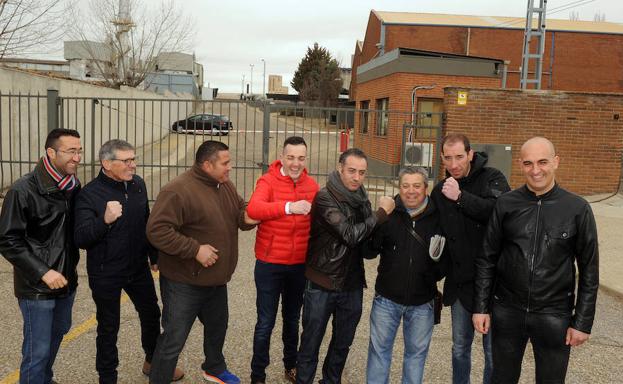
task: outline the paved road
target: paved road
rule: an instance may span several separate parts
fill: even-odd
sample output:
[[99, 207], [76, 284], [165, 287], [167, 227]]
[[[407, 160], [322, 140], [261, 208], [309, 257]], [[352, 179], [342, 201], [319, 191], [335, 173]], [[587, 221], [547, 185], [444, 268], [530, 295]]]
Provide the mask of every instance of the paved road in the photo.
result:
[[[598, 301], [597, 317], [592, 337], [588, 345], [573, 349], [567, 383], [623, 383], [623, 370], [621, 363], [623, 356], [623, 328], [620, 324], [623, 314], [623, 302], [601, 291]], [[246, 380], [250, 373], [249, 365], [252, 352], [252, 338], [255, 316], [253, 273], [254, 260], [252, 252], [255, 231], [241, 233], [239, 266], [229, 286], [230, 322], [225, 351], [230, 369]], [[95, 323], [93, 319], [94, 309], [86, 279], [83, 258], [80, 264], [81, 283], [74, 308], [74, 326], [69, 341], [62, 346], [55, 369], [56, 380], [62, 384], [95, 383], [97, 379], [94, 365], [95, 359]], [[13, 296], [11, 267], [4, 259], [0, 259], [0, 316], [3, 320], [3, 333], [0, 345], [0, 384], [15, 383], [15, 370], [19, 368], [22, 322], [16, 300]], [[147, 383], [146, 378], [139, 373], [143, 357], [140, 346], [138, 320], [131, 304], [128, 300], [122, 306], [122, 320], [119, 340], [120, 356], [119, 383]], [[449, 383], [451, 378], [451, 340], [449, 312], [447, 308], [443, 311], [442, 324], [435, 328], [425, 374], [425, 383]], [[344, 375], [344, 383], [364, 383], [368, 333], [368, 318], [373, 292], [369, 288], [365, 294], [364, 312]], [[202, 357], [202, 328], [195, 325], [180, 359], [180, 364], [187, 372], [185, 383], [201, 383], [199, 371]], [[272, 365], [268, 369], [269, 383], [282, 383], [280, 361], [280, 336], [273, 338], [271, 353]], [[402, 348], [400, 344], [402, 340], [400, 335], [394, 353], [395, 359], [390, 382], [399, 383]], [[532, 355], [528, 351], [521, 383], [534, 383]], [[474, 355], [475, 366], [472, 378], [475, 383], [481, 381], [482, 358], [480, 347], [476, 347]], [[371, 285], [375, 276], [376, 261], [370, 261], [366, 265], [368, 281]], [[321, 355], [326, 351], [326, 339]]]

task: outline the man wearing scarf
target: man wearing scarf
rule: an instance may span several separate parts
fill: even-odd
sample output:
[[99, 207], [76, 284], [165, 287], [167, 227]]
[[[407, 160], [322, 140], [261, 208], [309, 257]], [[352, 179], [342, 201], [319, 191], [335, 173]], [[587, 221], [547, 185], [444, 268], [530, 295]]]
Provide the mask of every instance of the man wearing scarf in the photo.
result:
[[367, 158], [364, 152], [356, 148], [351, 148], [340, 155], [338, 169], [329, 175], [326, 187], [321, 189], [316, 196], [312, 205], [310, 237], [306, 261], [306, 276], [308, 280], [304, 296], [303, 319], [303, 330], [297, 365], [297, 383], [309, 384], [314, 381], [318, 359], [319, 349], [330, 317], [332, 316], [333, 332], [322, 370], [322, 383], [329, 384], [340, 383], [342, 373], [362, 311], [362, 300], [365, 283], [362, 244], [372, 233], [379, 223], [385, 222], [395, 206], [394, 200], [386, 196], [381, 197], [378, 210], [373, 211], [363, 184], [367, 168]]
[[73, 209], [75, 197], [81, 185], [75, 176], [82, 154], [79, 132], [67, 129], [54, 129], [48, 134], [45, 145], [45, 154], [32, 171], [15, 182], [6, 195], [0, 216], [0, 253], [14, 266], [14, 292], [24, 319], [22, 357], [20, 369], [20, 383], [51, 383], [53, 379], [52, 367], [63, 337], [71, 328], [71, 312], [77, 286], [76, 266], [79, 259], [79, 252], [73, 241]]

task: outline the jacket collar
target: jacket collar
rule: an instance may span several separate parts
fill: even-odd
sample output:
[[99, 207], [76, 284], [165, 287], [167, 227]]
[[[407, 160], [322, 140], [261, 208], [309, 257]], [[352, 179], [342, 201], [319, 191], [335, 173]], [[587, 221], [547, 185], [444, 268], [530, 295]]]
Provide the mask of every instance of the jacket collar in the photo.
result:
[[[436, 209], [433, 200], [429, 196], [427, 205], [425, 209], [421, 214], [415, 218], [418, 219], [428, 216], [434, 213]], [[395, 211], [401, 214], [409, 215], [407, 210], [398, 193], [394, 198], [396, 204]]]
[[125, 189], [125, 184], [129, 185], [134, 184], [134, 178], [130, 181], [125, 182], [123, 181], [117, 181], [106, 175], [103, 168], [101, 168], [98, 176], [98, 180], [99, 180], [105, 184], [110, 186], [114, 188], [118, 188]]
[[39, 193], [43, 195], [61, 192], [57, 185], [57, 184], [47, 172], [44, 167], [43, 158], [41, 158], [37, 164], [34, 169], [34, 176]]
[[560, 187], [558, 183], [555, 183], [552, 189], [546, 193], [538, 196], [532, 191], [527, 187], [527, 184], [524, 184], [521, 188], [522, 192], [526, 195], [531, 199], [536, 201], [539, 200], [546, 200], [551, 198], [555, 196], [558, 191], [559, 191]]
[[220, 183], [213, 178], [207, 174], [201, 169], [200, 165], [194, 164], [193, 165], [190, 171], [192, 175], [203, 183], [211, 187], [220, 188], [221, 183]]

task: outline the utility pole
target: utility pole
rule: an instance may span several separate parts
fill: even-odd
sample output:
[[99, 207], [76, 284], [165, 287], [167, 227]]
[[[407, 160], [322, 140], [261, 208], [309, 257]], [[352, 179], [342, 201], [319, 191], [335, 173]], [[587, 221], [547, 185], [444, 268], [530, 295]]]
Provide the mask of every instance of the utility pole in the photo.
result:
[[253, 95], [253, 70], [254, 64], [250, 64], [251, 71], [250, 82], [250, 94]]
[[266, 96], [265, 86], [266, 84], [266, 62], [264, 58], [260, 58], [263, 63], [263, 84], [262, 93], [265, 98]]

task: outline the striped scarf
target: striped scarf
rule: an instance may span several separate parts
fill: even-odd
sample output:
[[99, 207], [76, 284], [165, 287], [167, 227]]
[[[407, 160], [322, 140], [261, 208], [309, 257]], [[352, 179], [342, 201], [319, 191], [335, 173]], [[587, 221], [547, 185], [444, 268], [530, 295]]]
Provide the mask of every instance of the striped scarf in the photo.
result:
[[70, 191], [74, 189], [79, 183], [74, 175], [68, 175], [62, 176], [56, 169], [51, 162], [46, 154], [43, 158], [44, 167], [47, 172], [53, 180], [57, 183], [57, 187], [62, 191]]

